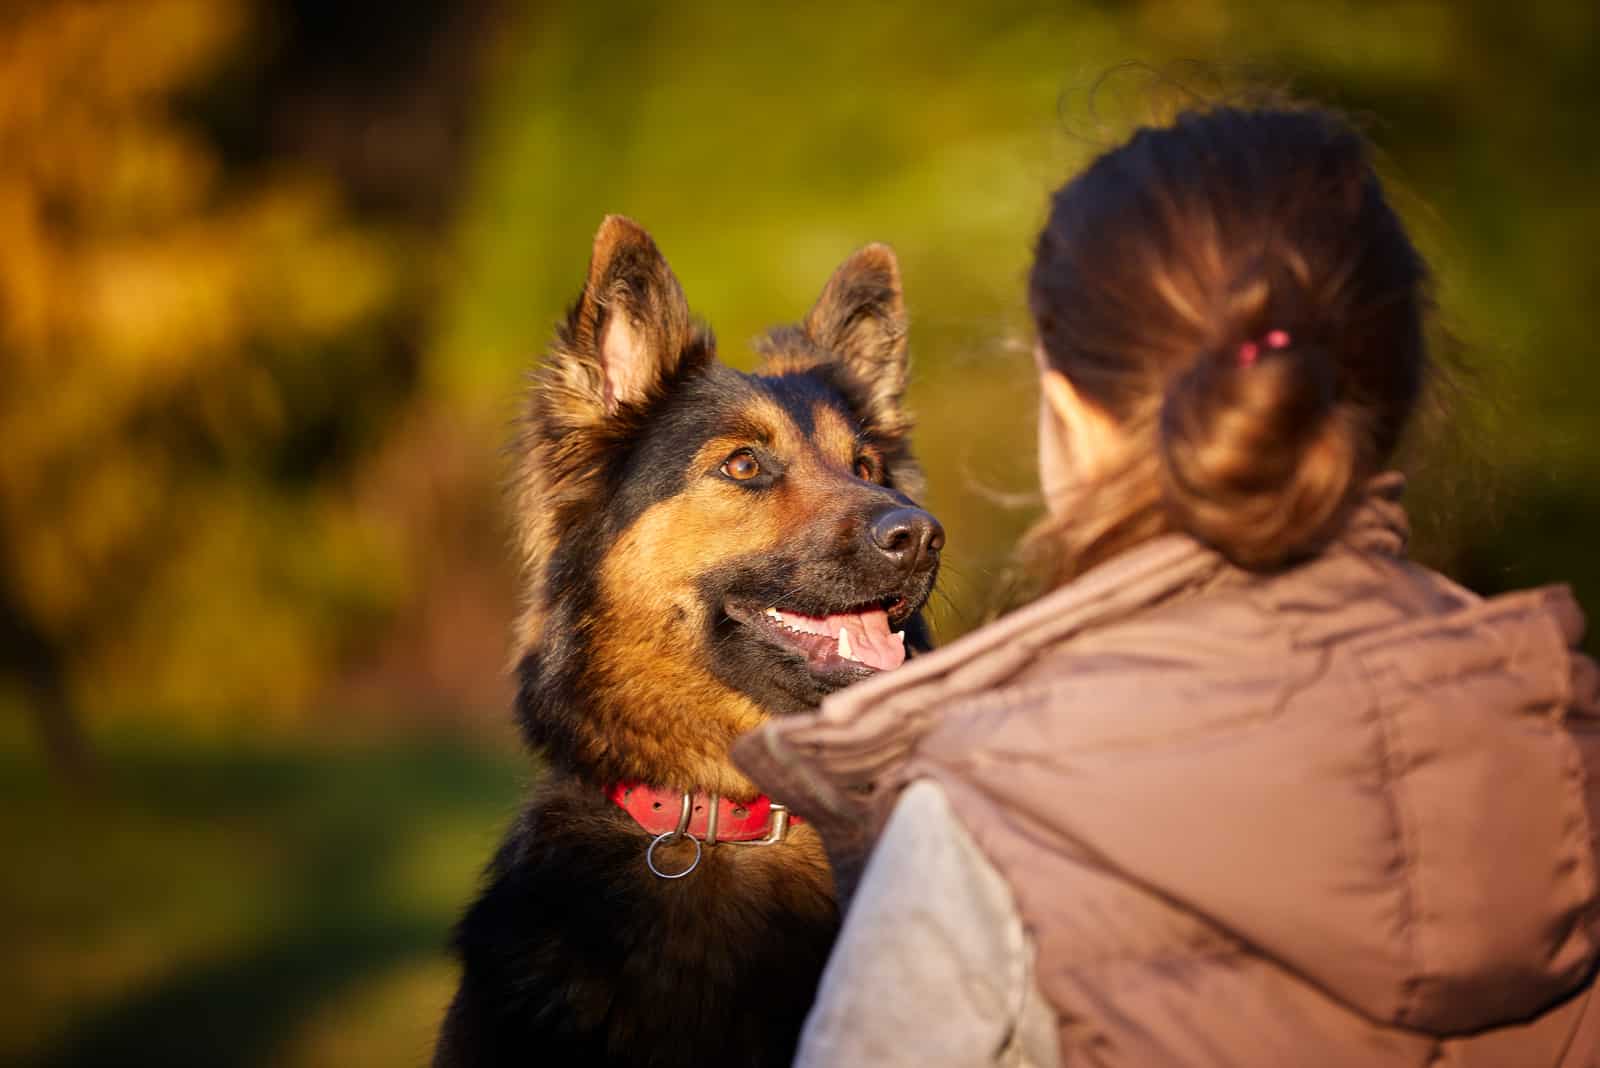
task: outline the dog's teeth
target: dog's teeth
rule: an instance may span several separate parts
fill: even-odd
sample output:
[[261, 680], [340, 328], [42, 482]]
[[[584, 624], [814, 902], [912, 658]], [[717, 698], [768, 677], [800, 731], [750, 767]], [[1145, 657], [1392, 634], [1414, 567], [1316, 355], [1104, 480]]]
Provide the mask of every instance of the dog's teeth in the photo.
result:
[[781, 623], [783, 619], [781, 612], [774, 607], [769, 607], [765, 613], [768, 616]]
[[854, 659], [847, 631], [841, 629], [838, 636], [838, 652], [840, 656], [849, 659]]

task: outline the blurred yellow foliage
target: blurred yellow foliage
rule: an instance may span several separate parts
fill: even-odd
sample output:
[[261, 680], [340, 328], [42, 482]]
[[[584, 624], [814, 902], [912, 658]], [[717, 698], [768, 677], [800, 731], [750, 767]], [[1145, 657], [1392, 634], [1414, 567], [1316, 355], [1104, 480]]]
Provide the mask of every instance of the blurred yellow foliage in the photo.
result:
[[[330, 347], [373, 325], [397, 297], [396, 251], [344, 218], [329, 183], [308, 173], [233, 174], [175, 108], [178, 95], [225, 64], [251, 26], [241, 0], [102, 0], [33, 4], [0, 39], [0, 529], [0, 592], [8, 609], [59, 651], [71, 675], [109, 693], [136, 677], [140, 696], [161, 703], [239, 702], [282, 706], [306, 698], [332, 648], [326, 632], [296, 612], [317, 600], [290, 588], [282, 558], [329, 553], [324, 542], [351, 536], [350, 508], [323, 487], [251, 486], [232, 465], [259, 463], [283, 434], [295, 397], [286, 395], [281, 368], [331, 358]], [[365, 580], [353, 573], [331, 582], [336, 603]], [[238, 492], [211, 493], [208, 479]]]

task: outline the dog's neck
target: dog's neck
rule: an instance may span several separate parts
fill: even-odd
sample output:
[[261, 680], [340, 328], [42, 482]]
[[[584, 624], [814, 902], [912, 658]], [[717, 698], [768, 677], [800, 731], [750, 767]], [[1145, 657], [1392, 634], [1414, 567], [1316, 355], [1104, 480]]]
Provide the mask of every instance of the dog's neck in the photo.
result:
[[647, 680], [620, 680], [590, 671], [581, 681], [561, 679], [531, 651], [519, 666], [524, 679], [518, 696], [519, 714], [527, 739], [557, 767], [598, 786], [619, 782], [641, 782], [657, 788], [748, 800], [761, 791], [728, 760], [728, 748], [737, 737], [763, 722], [768, 715], [751, 700], [700, 672], [673, 671], [670, 664], [657, 667]]

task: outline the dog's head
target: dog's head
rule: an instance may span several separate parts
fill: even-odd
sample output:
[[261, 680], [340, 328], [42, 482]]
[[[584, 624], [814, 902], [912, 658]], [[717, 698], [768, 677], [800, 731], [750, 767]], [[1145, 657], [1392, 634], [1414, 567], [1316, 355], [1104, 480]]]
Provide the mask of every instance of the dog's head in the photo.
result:
[[586, 285], [535, 382], [519, 448], [516, 508], [527, 590], [518, 636], [522, 718], [533, 740], [563, 761], [604, 774], [664, 781], [714, 778], [731, 739], [767, 714], [807, 710], [836, 688], [897, 664], [924, 640], [920, 614], [936, 576], [944, 532], [912, 499], [921, 481], [907, 441], [910, 423], [900, 403], [906, 380], [905, 318], [895, 258], [885, 246], [868, 246], [840, 265], [802, 325], [774, 330], [759, 345], [765, 360], [756, 374], [742, 374], [716, 361], [714, 339], [691, 316], [679, 284], [648, 234], [629, 220], [610, 216], [596, 237]]

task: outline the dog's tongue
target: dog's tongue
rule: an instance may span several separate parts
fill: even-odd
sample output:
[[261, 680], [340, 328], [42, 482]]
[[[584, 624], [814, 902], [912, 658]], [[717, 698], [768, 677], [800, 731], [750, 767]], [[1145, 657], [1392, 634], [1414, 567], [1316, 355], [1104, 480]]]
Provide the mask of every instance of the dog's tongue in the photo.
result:
[[879, 608], [863, 612], [834, 614], [823, 617], [804, 616], [786, 612], [782, 614], [783, 622], [793, 628], [835, 639], [837, 655], [879, 670], [888, 670], [899, 666], [905, 659], [903, 634], [889, 630], [887, 613]]
[[843, 637], [840, 646], [840, 654], [879, 670], [888, 670], [900, 666], [905, 660], [903, 635], [890, 632], [886, 611], [879, 609], [855, 614], [843, 614], [826, 617], [825, 621], [831, 630], [837, 624], [837, 634]]

